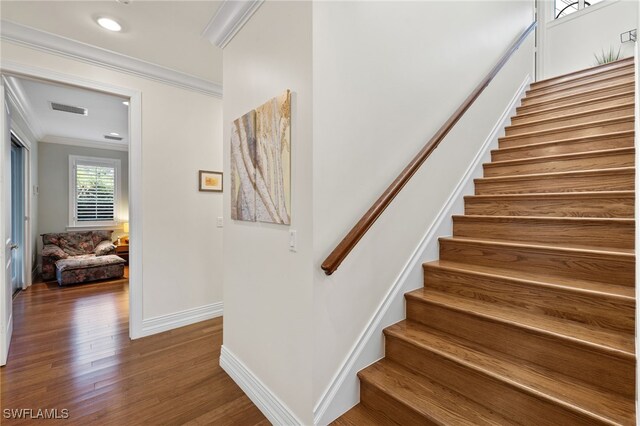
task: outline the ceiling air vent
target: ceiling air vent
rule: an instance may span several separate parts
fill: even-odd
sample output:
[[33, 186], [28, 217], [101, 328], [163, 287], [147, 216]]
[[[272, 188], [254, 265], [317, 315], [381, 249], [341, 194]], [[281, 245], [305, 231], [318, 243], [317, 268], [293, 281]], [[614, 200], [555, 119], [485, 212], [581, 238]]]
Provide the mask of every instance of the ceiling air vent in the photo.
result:
[[50, 102], [51, 106], [52, 109], [58, 111], [76, 114], [87, 116], [89, 111], [85, 108], [72, 106], [58, 103], [54, 102]]
[[104, 135], [104, 138], [110, 140], [119, 141], [123, 140], [123, 137], [117, 136], [108, 135]]

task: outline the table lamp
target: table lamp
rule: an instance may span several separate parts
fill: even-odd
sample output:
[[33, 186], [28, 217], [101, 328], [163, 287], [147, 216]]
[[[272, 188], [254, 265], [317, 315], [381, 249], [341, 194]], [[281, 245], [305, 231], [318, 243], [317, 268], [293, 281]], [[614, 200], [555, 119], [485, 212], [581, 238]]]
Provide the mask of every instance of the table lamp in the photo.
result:
[[124, 222], [123, 225], [123, 231], [125, 234], [124, 239], [125, 243], [129, 244], [129, 224], [128, 222]]

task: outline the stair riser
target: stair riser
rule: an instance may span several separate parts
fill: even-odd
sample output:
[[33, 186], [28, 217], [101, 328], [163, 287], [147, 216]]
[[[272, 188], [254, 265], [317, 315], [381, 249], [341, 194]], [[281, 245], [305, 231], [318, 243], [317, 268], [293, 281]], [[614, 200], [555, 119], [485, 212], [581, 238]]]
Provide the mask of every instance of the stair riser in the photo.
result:
[[578, 95], [582, 95], [586, 92], [601, 90], [608, 91], [610, 88], [633, 83], [634, 79], [633, 75], [627, 75], [629, 76], [619, 77], [609, 80], [607, 80], [560, 90], [555, 90], [549, 93], [539, 95], [529, 94], [527, 93], [522, 102], [522, 106], [526, 106], [540, 103], [552, 99], [563, 98]]
[[586, 174], [571, 176], [564, 176], [540, 177], [528, 179], [506, 179], [498, 181], [476, 180], [475, 185], [476, 195], [505, 194], [543, 193], [558, 192], [612, 191], [628, 191], [634, 189], [634, 177], [633, 173], [623, 172], [618, 173], [604, 174], [601, 177], [590, 174]]
[[600, 120], [618, 118], [628, 116], [633, 116], [634, 112], [634, 105], [623, 106], [610, 109], [599, 112], [590, 112], [571, 117], [560, 117], [548, 119], [537, 123], [525, 123], [506, 127], [505, 132], [506, 136], [518, 135], [538, 131], [543, 131], [561, 127], [589, 123]]
[[558, 172], [605, 169], [627, 167], [633, 167], [635, 163], [635, 153], [631, 149], [630, 151], [604, 154], [572, 159], [551, 159], [523, 164], [484, 164], [484, 177], [508, 176]]
[[578, 222], [571, 220], [537, 220], [512, 218], [512, 220], [497, 220], [490, 218], [474, 218], [462, 216], [453, 218], [453, 235], [459, 237], [492, 240], [492, 239], [527, 243], [541, 243], [568, 247], [585, 246], [607, 248], [633, 249], [635, 244], [635, 230], [634, 223], [612, 221], [603, 223], [598, 221]]
[[533, 87], [526, 92], [527, 96], [536, 96], [549, 93], [554, 93], [572, 88], [584, 87], [593, 87], [604, 84], [611, 81], [617, 81], [626, 78], [633, 78], [634, 72], [633, 67], [629, 67], [610, 71], [605, 73], [600, 73], [596, 75], [579, 79], [573, 79], [573, 80], [544, 87]]
[[560, 371], [566, 375], [628, 396], [633, 396], [635, 392], [634, 382], [628, 378], [635, 377], [635, 368], [633, 360], [610, 355], [600, 351], [585, 347], [576, 342], [557, 336], [540, 334], [513, 324], [497, 322], [490, 319], [428, 303], [407, 297], [407, 319], [419, 322], [431, 328], [481, 344], [486, 347], [556, 371]]
[[480, 372], [462, 365], [435, 352], [414, 346], [392, 336], [387, 336], [385, 354], [389, 359], [401, 362], [408, 368], [420, 373], [452, 389], [508, 418], [516, 420], [522, 424], [561, 424], [584, 425], [604, 424], [596, 421], [592, 417], [572, 412], [547, 400], [543, 400]]
[[535, 112], [550, 108], [563, 106], [589, 101], [607, 96], [615, 95], [629, 92], [634, 90], [634, 84], [630, 83], [626, 83], [616, 86], [608, 87], [571, 95], [549, 95], [539, 98], [523, 99], [518, 112], [522, 114]]
[[428, 264], [424, 268], [424, 281], [425, 287], [462, 298], [514, 308], [544, 317], [556, 318], [632, 335], [635, 329], [635, 303], [629, 300], [609, 296], [603, 293], [582, 293], [566, 289], [544, 286], [503, 278], [486, 276], [453, 270], [444, 269]]
[[633, 60], [627, 61], [622, 61], [607, 64], [583, 70], [577, 72], [548, 79], [541, 81], [531, 83], [531, 90], [535, 89], [557, 85], [563, 83], [587, 79], [613, 72], [617, 72], [620, 70], [632, 70], [634, 66]]
[[596, 109], [615, 107], [634, 102], [634, 93], [619, 95], [611, 97], [600, 98], [589, 102], [585, 102], [573, 105], [568, 105], [563, 107], [551, 109], [547, 111], [541, 111], [536, 113], [526, 114], [521, 114], [519, 106], [516, 110], [517, 115], [511, 118], [511, 124], [522, 124], [546, 119], [550, 119], [566, 115], [587, 112]]
[[606, 122], [597, 124], [593, 123], [571, 127], [554, 129], [553, 131], [543, 131], [526, 134], [507, 136], [500, 138], [500, 147], [508, 148], [537, 143], [548, 142], [572, 138], [581, 138], [602, 135], [606, 133], [626, 131], [634, 131], [634, 125], [633, 118], [626, 119], [628, 120], [621, 119], [611, 122]]
[[565, 141], [567, 142], [551, 142], [547, 143], [542, 146], [539, 145], [526, 147], [520, 147], [517, 149], [503, 149], [507, 147], [502, 146], [497, 150], [492, 151], [492, 161], [504, 161], [531, 158], [567, 154], [580, 153], [592, 151], [623, 148], [634, 148], [634, 140], [633, 136], [622, 136], [620, 137], [600, 137]]
[[377, 387], [369, 383], [361, 378], [360, 385], [360, 395], [361, 403], [374, 412], [382, 413], [392, 417], [398, 424], [436, 426], [438, 424], [423, 416], [406, 405], [393, 398]]
[[556, 197], [547, 199], [535, 198], [520, 200], [509, 200], [505, 199], [495, 200], [486, 200], [468, 196], [465, 200], [465, 214], [469, 215], [522, 216], [567, 217], [592, 217], [601, 218], [605, 217], [634, 218], [634, 200], [630, 197], [620, 197], [612, 196], [602, 198], [578, 200], [571, 198], [564, 199]]
[[513, 247], [484, 244], [477, 244], [452, 240], [440, 240], [440, 260], [460, 262], [470, 265], [478, 265], [496, 268], [530, 272], [539, 274], [550, 280], [554, 277], [580, 279], [607, 284], [615, 284], [633, 287], [635, 278], [635, 264], [633, 257], [614, 254], [594, 253], [587, 253], [546, 249], [533, 247]]

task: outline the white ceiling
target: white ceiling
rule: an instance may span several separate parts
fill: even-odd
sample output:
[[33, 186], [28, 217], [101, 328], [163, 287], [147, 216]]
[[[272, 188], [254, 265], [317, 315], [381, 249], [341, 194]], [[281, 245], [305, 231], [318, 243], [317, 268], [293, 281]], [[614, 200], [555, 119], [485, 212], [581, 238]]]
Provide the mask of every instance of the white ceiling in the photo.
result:
[[[127, 5], [114, 1], [51, 1], [1, 0], [0, 5], [0, 17], [3, 19], [140, 59], [172, 69], [197, 76], [218, 83], [222, 83], [222, 50], [211, 43], [201, 35], [220, 5], [221, 1], [163, 1], [133, 0]], [[115, 33], [103, 29], [96, 24], [95, 19], [99, 16], [113, 17], [123, 25], [123, 32]]]
[[[28, 122], [38, 134], [39, 139], [46, 142], [71, 143], [87, 145], [91, 142], [97, 142], [99, 146], [107, 146], [111, 145], [115, 148], [125, 149], [128, 145], [128, 107], [122, 103], [127, 99], [112, 95], [69, 86], [14, 77], [7, 77], [10, 90], [14, 91], [27, 115]], [[89, 111], [87, 116], [52, 110], [50, 102], [85, 108]], [[124, 138], [122, 141], [111, 141], [103, 137], [113, 132]]]

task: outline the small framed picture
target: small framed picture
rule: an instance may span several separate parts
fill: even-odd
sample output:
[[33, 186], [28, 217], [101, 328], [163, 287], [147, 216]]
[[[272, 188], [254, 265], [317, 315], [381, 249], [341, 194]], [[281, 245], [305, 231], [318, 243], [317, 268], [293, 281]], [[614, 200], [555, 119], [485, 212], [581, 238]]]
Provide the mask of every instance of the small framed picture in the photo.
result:
[[200, 170], [199, 173], [199, 191], [223, 192], [223, 172], [208, 171]]

